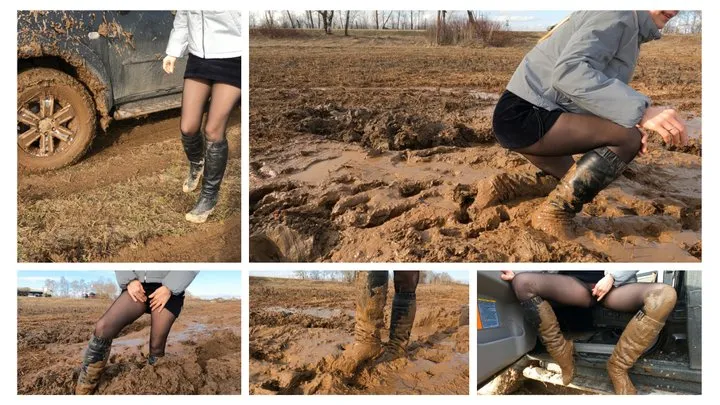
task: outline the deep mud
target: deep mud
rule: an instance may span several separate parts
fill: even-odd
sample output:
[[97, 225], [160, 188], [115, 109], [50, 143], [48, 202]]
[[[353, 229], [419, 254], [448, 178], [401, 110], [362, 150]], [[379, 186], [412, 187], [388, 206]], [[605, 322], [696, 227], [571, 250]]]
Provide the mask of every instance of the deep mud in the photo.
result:
[[99, 135], [86, 157], [76, 165], [51, 172], [36, 174], [20, 172], [18, 176], [18, 261], [43, 262], [117, 261], [126, 262], [240, 262], [240, 127], [239, 114], [232, 115], [227, 132], [230, 149], [230, 157], [218, 205], [206, 224], [198, 225], [187, 223], [183, 217], [197, 201], [199, 190], [189, 194], [182, 193], [182, 184], [188, 166], [179, 138], [179, 109], [142, 118], [115, 122], [104, 135]]
[[[146, 360], [150, 326], [150, 315], [145, 315], [122, 331], [120, 336], [114, 341], [108, 365], [102, 376], [96, 394], [239, 394], [241, 387], [240, 303], [236, 300], [207, 301], [186, 299], [183, 311], [170, 332], [165, 356], [153, 366], [148, 366]], [[18, 394], [37, 394], [52, 395], [73, 393], [83, 354], [95, 323], [112, 302], [105, 300], [93, 300], [38, 298], [18, 298], [18, 357], [17, 384]]]
[[[417, 312], [408, 348], [408, 357], [365, 367], [352, 380], [344, 380], [331, 371], [330, 365], [353, 341], [355, 298], [354, 287], [350, 284], [250, 277], [250, 394], [467, 394], [469, 381], [468, 351], [469, 347], [467, 294], [469, 288], [465, 285], [438, 286], [419, 285], [417, 292]], [[391, 287], [385, 311], [385, 324], [389, 323], [392, 292]], [[387, 327], [382, 333], [383, 340], [387, 340]]]
[[[691, 143], [678, 151], [664, 146], [657, 136], [650, 139], [650, 154], [637, 158], [623, 175], [578, 214], [579, 237], [561, 241], [529, 226], [529, 215], [544, 197], [535, 193], [489, 207], [474, 203], [486, 195], [482, 180], [499, 173], [535, 173], [536, 169], [520, 155], [505, 150], [495, 143], [491, 128], [491, 115], [498, 95], [496, 85], [465, 85], [464, 72], [444, 49], [437, 50], [443, 61], [418, 75], [416, 83], [408, 72], [392, 83], [377, 65], [367, 68], [379, 77], [364, 76], [363, 82], [331, 65], [323, 65], [324, 77], [317, 76], [317, 65], [296, 63], [301, 56], [278, 50], [288, 46], [305, 44], [304, 40], [264, 40], [252, 43], [252, 70], [266, 72], [254, 77], [251, 90], [250, 259], [254, 261], [459, 261], [500, 262], [508, 261], [561, 262], [634, 261], [689, 262], [701, 260], [701, 121], [699, 81], [691, 79], [700, 73], [691, 60], [684, 61], [682, 72], [668, 71], [668, 77], [682, 74], [682, 88], [647, 76], [647, 65], [663, 48], [649, 46], [633, 83], [660, 102], [685, 108], [683, 113], [690, 123]], [[412, 43], [359, 44], [358, 38], [350, 48], [378, 56], [378, 64], [399, 74], [414, 60], [412, 52], [433, 53]], [[486, 63], [510, 74], [523, 50], [509, 57], [506, 50], [458, 49], [459, 60], [476, 51], [478, 65]], [[270, 65], [287, 67], [287, 73], [307, 88], [279, 88], [276, 74], [267, 73]], [[344, 52], [339, 40], [328, 40], [328, 50], [308, 49], [308, 59], [319, 62], [321, 53]], [[671, 38], [667, 44], [688, 49], [700, 44]], [[437, 87], [428, 87], [429, 76], [436, 77]]]

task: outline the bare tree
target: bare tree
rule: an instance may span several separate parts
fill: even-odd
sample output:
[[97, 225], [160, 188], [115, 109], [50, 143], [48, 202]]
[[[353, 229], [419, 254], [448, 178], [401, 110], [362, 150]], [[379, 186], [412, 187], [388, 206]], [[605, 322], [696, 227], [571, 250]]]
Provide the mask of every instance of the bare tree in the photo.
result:
[[109, 279], [100, 279], [93, 281], [90, 285], [91, 289], [95, 292], [96, 296], [100, 298], [112, 298], [116, 296], [118, 291], [118, 287], [116, 283]]
[[69, 294], [70, 286], [68, 280], [63, 276], [61, 276], [61, 278], [58, 284], [58, 290], [57, 292], [59, 296], [68, 296]]
[[347, 10], [346, 13], [345, 23], [344, 34], [346, 36], [348, 36], [348, 30], [350, 22], [350, 10]]
[[286, 10], [287, 17], [290, 23], [291, 27], [292, 28], [294, 29], [295, 27], [294, 20], [289, 10]]
[[55, 280], [51, 279], [46, 279], [44, 283], [44, 288], [52, 294], [55, 294], [57, 290], [57, 286], [58, 284]]
[[306, 271], [294, 271], [295, 276], [303, 280], [309, 279], [308, 278], [308, 272]]
[[334, 10], [318, 10], [318, 14], [322, 17], [323, 24], [323, 28], [326, 34], [331, 34], [332, 26], [332, 22], [334, 14]]

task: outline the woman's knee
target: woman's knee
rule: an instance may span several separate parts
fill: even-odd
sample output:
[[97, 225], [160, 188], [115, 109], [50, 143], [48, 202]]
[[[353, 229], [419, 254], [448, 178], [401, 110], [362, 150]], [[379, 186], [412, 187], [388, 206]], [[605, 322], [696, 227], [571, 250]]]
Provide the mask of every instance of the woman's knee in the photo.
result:
[[220, 123], [212, 122], [208, 121], [205, 126], [204, 131], [206, 139], [212, 142], [218, 142], [222, 141], [225, 136], [225, 125]]
[[194, 136], [198, 134], [200, 130], [200, 125], [196, 123], [186, 121], [181, 119], [180, 126], [180, 130], [183, 135], [188, 136]]
[[530, 299], [537, 295], [534, 278], [535, 276], [531, 274], [526, 273], [524, 274], [518, 274], [513, 278], [512, 283], [512, 287], [518, 300], [522, 301]]
[[110, 322], [105, 318], [107, 317], [102, 317], [96, 322], [95, 327], [94, 334], [98, 337], [107, 339], [111, 339], [116, 336], [112, 336], [112, 327]]
[[656, 284], [655, 287], [650, 289], [645, 295], [643, 300], [644, 304], [643, 308], [646, 314], [658, 320], [664, 320], [671, 313], [675, 306], [677, 301], [677, 294], [675, 290], [672, 286], [665, 284]]

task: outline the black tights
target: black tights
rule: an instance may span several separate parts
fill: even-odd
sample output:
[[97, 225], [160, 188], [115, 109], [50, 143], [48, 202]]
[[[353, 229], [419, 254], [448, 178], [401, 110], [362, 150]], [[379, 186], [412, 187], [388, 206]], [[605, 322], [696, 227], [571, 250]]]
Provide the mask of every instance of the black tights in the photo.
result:
[[[394, 271], [393, 273], [395, 293], [415, 293], [419, 280], [419, 271]], [[388, 282], [389, 275], [388, 271], [368, 271], [368, 283], [370, 289], [384, 285]]]
[[[575, 278], [567, 275], [530, 272], [517, 274], [511, 284], [518, 299], [524, 301], [537, 296], [564, 305], [588, 308], [597, 303], [597, 301], [586, 284]], [[673, 309], [675, 302], [675, 296], [671, 286], [660, 283], [633, 283], [612, 288], [599, 303], [605, 307], [619, 312], [635, 312], [642, 309], [659, 321], [664, 321]], [[665, 293], [660, 295], [673, 297], [671, 305], [667, 302], [653, 299], [659, 293]]]
[[550, 130], [537, 142], [527, 147], [513, 150], [520, 153], [538, 168], [558, 178], [562, 178], [574, 163], [573, 154], [579, 154], [588, 152], [599, 147], [606, 146], [626, 163], [630, 163], [641, 149], [641, 132], [636, 128], [626, 128], [605, 119], [590, 114], [562, 113]]
[[224, 139], [227, 124], [231, 113], [240, 98], [241, 92], [240, 88], [224, 83], [214, 83], [201, 79], [187, 78], [184, 82], [184, 86], [182, 98], [181, 127], [182, 134], [186, 136], [194, 136], [199, 134], [206, 103], [210, 97], [210, 105], [204, 131], [207, 140], [211, 142], [219, 142]]
[[[134, 302], [126, 290], [120, 295], [98, 321], [95, 326], [95, 336], [107, 339], [112, 339], [116, 338], [122, 329], [133, 322], [145, 313], [146, 303]], [[157, 356], [164, 355], [168, 335], [176, 317], [168, 310], [164, 308], [160, 312], [152, 311], [151, 316], [150, 354]]]

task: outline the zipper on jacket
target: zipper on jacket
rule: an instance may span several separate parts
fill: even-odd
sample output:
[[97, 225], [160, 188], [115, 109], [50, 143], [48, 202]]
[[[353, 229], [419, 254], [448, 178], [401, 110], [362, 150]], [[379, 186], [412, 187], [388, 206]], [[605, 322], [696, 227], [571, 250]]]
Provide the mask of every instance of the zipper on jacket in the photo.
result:
[[205, 32], [204, 27], [204, 13], [201, 9], [201, 17], [202, 37], [202, 49], [203, 53], [202, 57], [205, 58], [206, 58], [206, 54], [204, 41], [205, 37], [204, 32]]

